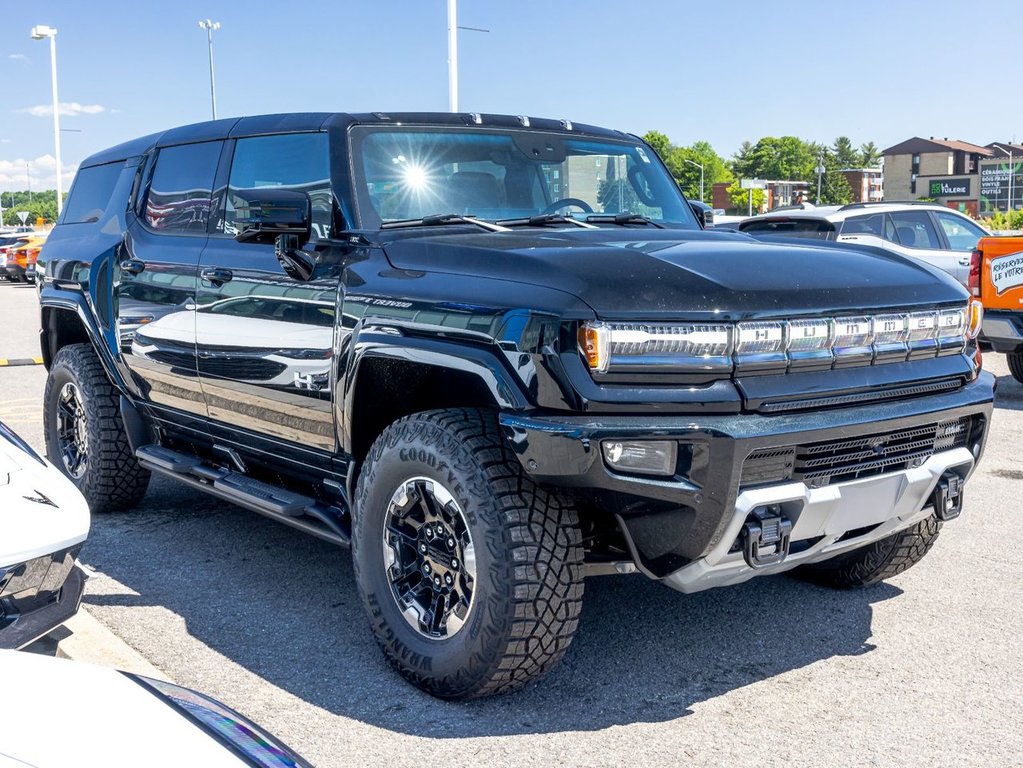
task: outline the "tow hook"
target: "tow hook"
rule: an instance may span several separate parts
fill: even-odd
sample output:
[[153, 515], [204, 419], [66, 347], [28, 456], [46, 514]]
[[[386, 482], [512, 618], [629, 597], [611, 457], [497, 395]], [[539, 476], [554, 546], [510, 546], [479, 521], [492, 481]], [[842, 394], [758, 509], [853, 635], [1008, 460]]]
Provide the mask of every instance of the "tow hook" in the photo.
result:
[[956, 518], [961, 514], [963, 503], [963, 479], [954, 472], [948, 471], [940, 478], [932, 494], [932, 503], [935, 515], [940, 521], [948, 521]]
[[[740, 535], [744, 559], [750, 568], [757, 569], [783, 562], [789, 553], [792, 522], [780, 514], [780, 507], [774, 506], [755, 509], [750, 518], [744, 525]], [[773, 551], [765, 551], [772, 547]]]

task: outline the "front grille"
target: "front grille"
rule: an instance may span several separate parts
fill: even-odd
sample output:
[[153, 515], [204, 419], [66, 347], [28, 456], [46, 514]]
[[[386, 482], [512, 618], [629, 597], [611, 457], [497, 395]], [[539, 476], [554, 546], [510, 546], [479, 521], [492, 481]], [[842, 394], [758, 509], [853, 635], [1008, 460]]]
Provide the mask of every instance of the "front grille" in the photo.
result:
[[875, 388], [865, 392], [828, 396], [816, 396], [763, 403], [758, 410], [765, 413], [778, 413], [811, 409], [818, 410], [824, 408], [899, 399], [953, 391], [962, 387], [963, 383], [962, 378], [953, 378], [928, 383], [879, 389]]
[[744, 462], [741, 482], [743, 486], [798, 480], [814, 487], [897, 471], [920, 465], [935, 453], [968, 445], [972, 424], [971, 417], [845, 439], [792, 446], [757, 449]]
[[74, 564], [81, 545], [76, 546], [0, 569], [0, 626], [21, 614], [36, 609], [56, 600], [63, 585]]

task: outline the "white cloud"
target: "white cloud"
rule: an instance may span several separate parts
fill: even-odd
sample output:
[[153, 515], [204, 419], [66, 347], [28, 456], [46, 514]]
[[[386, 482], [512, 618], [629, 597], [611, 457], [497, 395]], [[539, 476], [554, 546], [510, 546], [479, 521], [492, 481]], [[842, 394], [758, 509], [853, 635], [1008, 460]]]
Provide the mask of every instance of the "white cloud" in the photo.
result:
[[[20, 191], [28, 188], [28, 179], [31, 179], [31, 190], [54, 189], [56, 185], [56, 164], [55, 159], [51, 154], [46, 154], [33, 159], [0, 160], [0, 191]], [[69, 187], [77, 169], [77, 163], [72, 164], [63, 164], [62, 177], [62, 182], [65, 193]]]
[[[84, 114], [98, 114], [107, 111], [104, 107], [98, 104], [86, 105], [76, 102], [60, 102], [60, 116], [65, 117], [76, 116]], [[15, 110], [13, 111], [40, 117], [48, 117], [53, 115], [53, 109], [52, 104], [47, 104], [27, 107]]]
[[26, 55], [20, 54], [14, 53], [16, 54], [9, 54], [7, 59], [14, 61], [18, 61], [28, 63], [30, 59]]

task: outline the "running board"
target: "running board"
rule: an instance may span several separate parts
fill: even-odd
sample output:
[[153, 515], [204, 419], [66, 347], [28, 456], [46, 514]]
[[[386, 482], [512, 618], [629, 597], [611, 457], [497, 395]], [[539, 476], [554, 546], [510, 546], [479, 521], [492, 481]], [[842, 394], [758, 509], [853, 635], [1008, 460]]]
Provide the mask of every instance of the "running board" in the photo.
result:
[[251, 478], [239, 472], [208, 464], [198, 457], [154, 444], [138, 447], [135, 453], [141, 465], [150, 470], [173, 478], [202, 491], [231, 502], [323, 539], [342, 546], [350, 546], [350, 535], [333, 509], [311, 497]]

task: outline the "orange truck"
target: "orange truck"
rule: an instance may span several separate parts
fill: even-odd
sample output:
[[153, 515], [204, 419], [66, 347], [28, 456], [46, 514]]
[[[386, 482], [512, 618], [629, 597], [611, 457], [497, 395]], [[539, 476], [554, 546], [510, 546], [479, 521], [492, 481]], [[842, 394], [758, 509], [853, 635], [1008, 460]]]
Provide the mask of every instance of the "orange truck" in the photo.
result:
[[984, 307], [984, 315], [981, 338], [989, 343], [995, 351], [1006, 354], [1011, 373], [1016, 380], [1023, 383], [1023, 237], [984, 237], [979, 240], [972, 257], [969, 279], [969, 287], [974, 296], [979, 297]]

